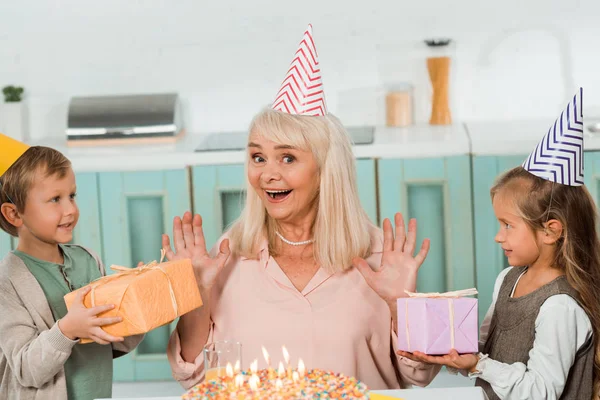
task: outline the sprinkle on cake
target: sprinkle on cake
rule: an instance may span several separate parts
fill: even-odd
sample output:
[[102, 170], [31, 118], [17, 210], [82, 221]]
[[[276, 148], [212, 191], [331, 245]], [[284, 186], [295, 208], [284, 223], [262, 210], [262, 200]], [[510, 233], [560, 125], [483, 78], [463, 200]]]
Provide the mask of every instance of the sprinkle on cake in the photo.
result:
[[183, 400], [197, 400], [208, 399], [212, 400], [229, 399], [287, 399], [294, 400], [322, 398], [359, 399], [368, 399], [367, 388], [365, 384], [352, 377], [348, 377], [338, 373], [328, 372], [317, 369], [309, 370], [301, 376], [294, 372], [293, 376], [276, 374], [272, 368], [255, 371], [256, 373], [243, 371], [236, 376], [224, 376], [197, 385], [182, 396]]

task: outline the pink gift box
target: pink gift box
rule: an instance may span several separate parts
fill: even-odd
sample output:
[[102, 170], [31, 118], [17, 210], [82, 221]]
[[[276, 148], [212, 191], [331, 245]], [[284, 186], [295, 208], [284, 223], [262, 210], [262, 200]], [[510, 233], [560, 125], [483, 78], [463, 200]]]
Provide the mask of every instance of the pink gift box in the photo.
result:
[[398, 317], [398, 350], [410, 352], [418, 351], [431, 355], [444, 355], [449, 353], [453, 347], [460, 354], [478, 352], [478, 300], [473, 298], [444, 298], [411, 297], [397, 299]]

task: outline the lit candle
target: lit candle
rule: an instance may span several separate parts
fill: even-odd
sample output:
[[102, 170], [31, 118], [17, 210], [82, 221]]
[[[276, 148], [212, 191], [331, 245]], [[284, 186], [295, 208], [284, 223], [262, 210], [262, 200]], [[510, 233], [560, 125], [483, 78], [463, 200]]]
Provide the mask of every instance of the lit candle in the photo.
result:
[[240, 360], [237, 360], [235, 364], [234, 371], [236, 374], [240, 372], [241, 369]]
[[248, 381], [248, 383], [252, 391], [256, 392], [258, 389], [260, 382], [260, 380], [256, 374], [258, 369], [258, 361], [259, 360], [255, 359], [250, 366], [250, 369], [252, 374]]
[[282, 362], [280, 361], [278, 369], [278, 378], [282, 379], [283, 378], [285, 377], [285, 373], [286, 373]]
[[226, 386], [229, 391], [233, 391], [233, 380], [234, 374], [232, 365], [228, 362], [226, 366], [226, 374], [227, 378], [226, 379]]
[[277, 379], [276, 381], [276, 385], [275, 385], [278, 392], [283, 388], [283, 381], [282, 383], [281, 379]]
[[298, 368], [298, 372], [300, 377], [304, 377], [305, 371], [305, 366], [302, 360], [303, 359], [299, 359]]
[[284, 358], [284, 361], [285, 359], [287, 365], [289, 365], [289, 358], [290, 360], [289, 354], [285, 346], [282, 346], [282, 350]]
[[269, 355], [267, 351], [263, 345], [262, 348], [263, 355], [267, 364], [267, 368], [268, 378], [269, 380], [273, 380], [275, 377], [275, 373], [273, 369], [272, 367], [271, 369], [270, 359]]
[[244, 378], [242, 374], [238, 374], [235, 378], [235, 385], [237, 388], [241, 388], [243, 386], [244, 382]]
[[269, 355], [267, 351], [263, 345], [262, 347], [262, 352], [265, 360], [267, 364], [267, 366], [270, 366], [270, 360]]
[[287, 369], [287, 375], [288, 379], [291, 379], [292, 371], [291, 372], [290, 361], [290, 357], [288, 352], [285, 346], [282, 346], [282, 350]]
[[258, 389], [259, 379], [257, 375], [253, 375], [249, 378], [249, 382], [248, 382], [250, 387], [253, 391], [257, 391]]
[[305, 387], [305, 383], [306, 381], [304, 377], [305, 369], [304, 365], [301, 359], [300, 358], [298, 367], [298, 371], [294, 371], [293, 375], [293, 379], [294, 383], [299, 385], [300, 389], [304, 389]]

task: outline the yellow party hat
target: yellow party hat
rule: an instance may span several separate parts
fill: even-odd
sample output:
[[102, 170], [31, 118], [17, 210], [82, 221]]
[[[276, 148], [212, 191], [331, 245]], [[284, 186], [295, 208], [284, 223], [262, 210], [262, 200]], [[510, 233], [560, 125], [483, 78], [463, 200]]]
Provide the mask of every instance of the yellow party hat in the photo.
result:
[[29, 146], [21, 142], [0, 133], [0, 176], [1, 178], [4, 174], [19, 158], [29, 147]]

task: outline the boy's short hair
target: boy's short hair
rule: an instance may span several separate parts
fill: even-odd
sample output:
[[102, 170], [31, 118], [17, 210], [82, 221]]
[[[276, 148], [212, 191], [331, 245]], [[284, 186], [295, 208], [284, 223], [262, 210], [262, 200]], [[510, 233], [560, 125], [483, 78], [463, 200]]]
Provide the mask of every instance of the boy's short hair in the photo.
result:
[[[34, 181], [36, 174], [40, 172], [46, 177], [55, 176], [59, 178], [63, 178], [71, 167], [71, 163], [63, 154], [56, 150], [48, 147], [40, 146], [32, 146], [23, 153], [19, 158], [0, 178], [0, 205], [6, 203], [10, 203], [14, 204], [19, 212], [23, 212], [25, 207], [28, 193]], [[9, 223], [1, 212], [0, 214], [0, 228], [11, 235], [17, 238], [17, 231], [16, 227]]]

